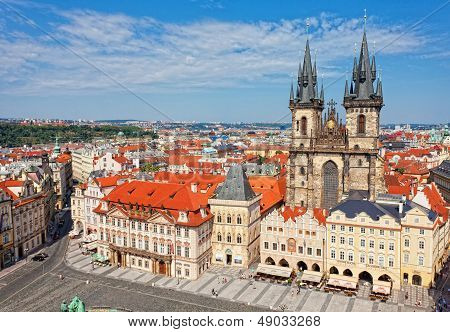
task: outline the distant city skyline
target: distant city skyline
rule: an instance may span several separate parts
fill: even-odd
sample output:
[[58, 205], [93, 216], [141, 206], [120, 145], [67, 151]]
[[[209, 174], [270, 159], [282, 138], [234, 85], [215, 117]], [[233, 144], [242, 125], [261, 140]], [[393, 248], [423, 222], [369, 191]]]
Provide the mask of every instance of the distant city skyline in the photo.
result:
[[306, 19], [310, 22], [309, 34], [311, 49], [316, 54], [320, 81], [323, 74], [326, 101], [333, 99], [342, 103], [346, 73], [352, 72], [354, 43], [359, 48], [362, 36], [364, 8], [368, 12], [367, 31], [370, 53], [376, 52], [378, 69], [382, 74], [385, 106], [381, 112], [381, 124], [408, 123], [449, 123], [449, 42], [448, 1], [407, 2], [363, 1], [302, 3], [297, 1], [266, 1], [255, 6], [250, 0], [241, 2], [204, 0], [178, 1], [171, 0], [160, 3], [110, 1], [106, 3], [86, 1], [39, 1], [1, 0], [0, 8], [0, 118], [53, 118], [79, 120], [120, 119], [214, 122], [291, 122], [288, 104], [290, 84], [296, 73], [306, 40]]

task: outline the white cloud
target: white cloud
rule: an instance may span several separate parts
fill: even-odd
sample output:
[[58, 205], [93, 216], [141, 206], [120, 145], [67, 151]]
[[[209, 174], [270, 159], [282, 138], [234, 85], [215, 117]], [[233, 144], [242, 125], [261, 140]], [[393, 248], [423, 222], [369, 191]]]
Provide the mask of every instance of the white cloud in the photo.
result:
[[[53, 22], [47, 23], [49, 33], [60, 41], [116, 79], [137, 91], [149, 92], [158, 89], [186, 89], [200, 87], [226, 87], [282, 81], [284, 85], [288, 77], [297, 70], [300, 50], [303, 50], [306, 37], [304, 25], [305, 18], [272, 22], [229, 22], [210, 20], [181, 24], [160, 22], [150, 17], [135, 18], [121, 14], [107, 14], [91, 11], [78, 10], [69, 12], [58, 12]], [[23, 95], [69, 93], [119, 89], [112, 81], [42, 34], [37, 36], [29, 34], [29, 27], [20, 31], [5, 30], [5, 24], [1, 21], [0, 50], [0, 92]], [[312, 50], [316, 50], [319, 69], [327, 77], [336, 77], [350, 67], [354, 43], [361, 40], [361, 21], [354, 19], [347, 19], [325, 13], [311, 19], [310, 37]], [[410, 31], [386, 49], [382, 53], [416, 53], [425, 43], [425, 38]], [[396, 38], [404, 31], [402, 26], [379, 25], [373, 23], [368, 26], [368, 41], [376, 40], [378, 48]]]

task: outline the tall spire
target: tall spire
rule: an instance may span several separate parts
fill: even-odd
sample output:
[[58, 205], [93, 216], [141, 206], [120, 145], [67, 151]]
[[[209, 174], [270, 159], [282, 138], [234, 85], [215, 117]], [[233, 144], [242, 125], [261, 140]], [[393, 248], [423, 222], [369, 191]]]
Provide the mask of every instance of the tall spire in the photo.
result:
[[314, 89], [313, 70], [311, 60], [311, 56], [309, 44], [309, 39], [306, 42], [305, 54], [304, 56], [303, 67], [301, 85], [302, 85], [301, 90], [301, 103], [309, 103], [314, 97]]
[[324, 77], [322, 73], [322, 81], [321, 86], [320, 99], [323, 103], [324, 101], [324, 92], [323, 81], [323, 77]]
[[376, 77], [376, 68], [375, 55], [372, 55], [371, 67], [371, 71], [372, 81], [375, 81]]
[[352, 81], [356, 82], [356, 81], [358, 78], [358, 74], [357, 67], [358, 67], [356, 55], [356, 42], [354, 45], [354, 59], [352, 75]]
[[346, 78], [345, 85], [344, 97], [348, 97], [349, 95], [348, 81]]
[[381, 97], [383, 97], [382, 86], [382, 71], [380, 67], [380, 72], [379, 77], [377, 81], [376, 94], [376, 96]]
[[[369, 54], [366, 32], [364, 30], [363, 35], [363, 40], [362, 40], [360, 53], [357, 72], [357, 78], [355, 82], [355, 93], [357, 99], [370, 99], [374, 93], [373, 84], [372, 74], [370, 61]], [[375, 61], [373, 58], [373, 62], [375, 65]]]
[[293, 85], [293, 81], [291, 81], [290, 97], [290, 102], [293, 102], [294, 100], [294, 94]]

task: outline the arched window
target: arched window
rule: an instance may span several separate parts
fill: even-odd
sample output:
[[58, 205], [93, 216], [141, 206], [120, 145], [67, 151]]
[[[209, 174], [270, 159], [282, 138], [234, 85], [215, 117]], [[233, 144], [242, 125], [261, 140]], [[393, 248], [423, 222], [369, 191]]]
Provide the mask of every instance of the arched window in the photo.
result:
[[227, 242], [230, 243], [232, 242], [232, 238], [230, 233], [228, 233], [227, 236]]
[[306, 117], [302, 117], [301, 120], [301, 135], [307, 135], [307, 121]]
[[242, 219], [240, 215], [238, 215], [237, 218], [237, 224], [242, 224]]
[[217, 216], [217, 222], [220, 223], [222, 222], [222, 219], [220, 214], [218, 215]]
[[217, 236], [217, 241], [220, 242], [222, 241], [222, 237], [221, 233], [218, 233]]
[[305, 168], [303, 167], [300, 168], [300, 173], [301, 175], [305, 175]]
[[365, 133], [366, 122], [365, 117], [364, 115], [360, 114], [358, 117], [358, 134], [362, 134]]
[[238, 234], [237, 237], [237, 242], [238, 244], [242, 243], [242, 239], [240, 234]]
[[227, 223], [229, 223], [230, 225], [231, 221], [231, 215], [228, 215], [227, 218]]

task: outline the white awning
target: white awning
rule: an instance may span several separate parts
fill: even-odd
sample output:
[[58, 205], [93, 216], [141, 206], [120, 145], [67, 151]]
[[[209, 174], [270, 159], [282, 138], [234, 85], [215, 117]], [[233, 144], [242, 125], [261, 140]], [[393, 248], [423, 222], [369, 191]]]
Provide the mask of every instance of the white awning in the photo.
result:
[[329, 279], [327, 283], [327, 285], [333, 286], [350, 289], [356, 289], [357, 287], [358, 279], [354, 277], [344, 276], [335, 274], [331, 274]]
[[292, 272], [291, 268], [272, 265], [259, 264], [256, 270], [256, 273], [282, 277], [287, 278], [289, 278]]
[[88, 250], [93, 250], [97, 249], [98, 245], [97, 241], [93, 241], [95, 242], [91, 242], [83, 245], [83, 249], [84, 248]]
[[304, 270], [301, 277], [301, 281], [311, 282], [318, 283], [322, 280], [323, 273], [321, 272], [305, 270], [305, 272]]
[[391, 293], [391, 282], [382, 281], [378, 280], [375, 280], [373, 283], [372, 292], [381, 294], [390, 295]]

